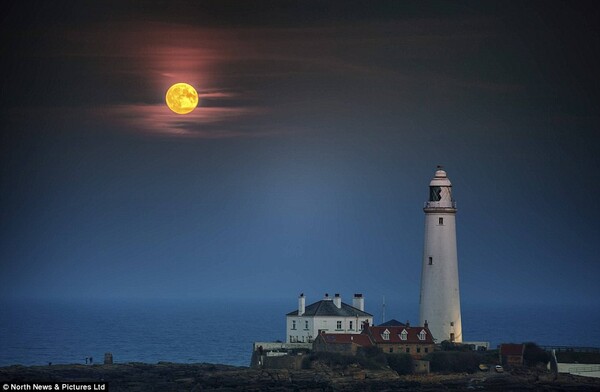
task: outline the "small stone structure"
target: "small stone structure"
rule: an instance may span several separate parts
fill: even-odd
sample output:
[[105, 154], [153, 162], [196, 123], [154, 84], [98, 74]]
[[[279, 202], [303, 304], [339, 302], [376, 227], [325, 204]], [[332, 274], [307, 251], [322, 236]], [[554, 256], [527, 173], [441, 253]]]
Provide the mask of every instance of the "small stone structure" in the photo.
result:
[[278, 342], [254, 342], [251, 360], [250, 367], [254, 368], [277, 369], [301, 369], [303, 355], [311, 351], [312, 347], [312, 343], [293, 343], [293, 344]]
[[109, 365], [113, 364], [113, 357], [112, 353], [105, 353], [104, 356], [104, 363], [105, 365]]
[[355, 355], [359, 347], [371, 347], [372, 345], [368, 335], [364, 334], [331, 334], [321, 333], [315, 340], [313, 343], [313, 351], [318, 352], [331, 352], [343, 354]]
[[499, 350], [499, 358], [503, 366], [519, 366], [523, 365], [523, 357], [525, 349], [525, 344], [501, 344]]
[[430, 372], [430, 362], [426, 360], [413, 360], [414, 368], [414, 373], [417, 374], [429, 374]]

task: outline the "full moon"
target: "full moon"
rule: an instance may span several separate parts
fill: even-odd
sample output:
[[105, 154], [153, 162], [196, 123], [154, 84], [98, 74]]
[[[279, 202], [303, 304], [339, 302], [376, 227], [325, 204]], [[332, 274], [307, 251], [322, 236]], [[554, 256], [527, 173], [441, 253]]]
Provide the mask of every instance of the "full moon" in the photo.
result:
[[176, 83], [169, 88], [165, 98], [167, 106], [174, 112], [178, 114], [185, 114], [189, 113], [195, 109], [198, 103], [198, 95], [196, 90], [190, 85], [186, 83]]

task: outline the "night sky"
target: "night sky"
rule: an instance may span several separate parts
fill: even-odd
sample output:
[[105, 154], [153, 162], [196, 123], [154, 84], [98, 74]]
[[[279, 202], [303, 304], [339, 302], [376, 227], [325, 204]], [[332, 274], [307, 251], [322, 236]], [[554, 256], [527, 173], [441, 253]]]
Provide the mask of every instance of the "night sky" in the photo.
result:
[[[600, 24], [595, 2], [529, 2], [187, 1], [36, 1], [1, 5], [0, 156], [0, 298], [282, 298], [295, 308], [297, 295], [304, 291], [310, 304], [327, 293], [341, 293], [345, 303], [353, 293], [364, 293], [368, 311], [384, 296], [388, 303], [418, 307], [424, 227], [423, 203], [437, 165], [443, 165], [453, 184], [458, 207], [457, 230], [462, 303], [600, 303], [600, 159]], [[190, 82], [200, 93], [200, 106], [188, 115], [175, 115], [164, 104], [165, 91], [175, 82]]]

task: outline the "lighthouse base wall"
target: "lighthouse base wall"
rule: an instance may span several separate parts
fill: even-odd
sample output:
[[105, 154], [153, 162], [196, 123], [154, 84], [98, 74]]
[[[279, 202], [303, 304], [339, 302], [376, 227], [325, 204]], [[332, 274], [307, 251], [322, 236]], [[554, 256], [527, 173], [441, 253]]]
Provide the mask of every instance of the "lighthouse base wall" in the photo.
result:
[[420, 305], [420, 322], [422, 326], [427, 321], [430, 330], [436, 342], [447, 340], [458, 342], [462, 342], [462, 331], [458, 271], [455, 218], [455, 213], [443, 209], [437, 210], [428, 208], [426, 212], [425, 227], [425, 236], [422, 267]]

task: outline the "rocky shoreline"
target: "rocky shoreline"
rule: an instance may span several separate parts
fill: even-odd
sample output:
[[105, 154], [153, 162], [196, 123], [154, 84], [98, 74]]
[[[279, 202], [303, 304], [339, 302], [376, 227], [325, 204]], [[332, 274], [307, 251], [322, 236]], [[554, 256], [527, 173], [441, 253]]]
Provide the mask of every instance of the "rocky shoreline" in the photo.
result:
[[490, 391], [600, 391], [600, 379], [561, 374], [555, 379], [553, 375], [542, 371], [518, 370], [501, 374], [492, 373], [402, 376], [391, 370], [371, 370], [352, 367], [332, 369], [322, 365], [309, 370], [259, 369], [210, 364], [187, 364], [165, 363], [151, 364], [137, 363], [94, 365], [12, 366], [0, 368], [0, 382], [65, 382], [86, 381], [90, 382], [107, 381], [111, 392], [186, 391], [198, 392], [203, 391], [312, 391], [465, 391], [475, 390]]

